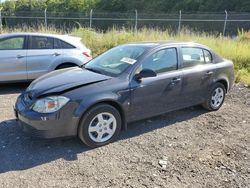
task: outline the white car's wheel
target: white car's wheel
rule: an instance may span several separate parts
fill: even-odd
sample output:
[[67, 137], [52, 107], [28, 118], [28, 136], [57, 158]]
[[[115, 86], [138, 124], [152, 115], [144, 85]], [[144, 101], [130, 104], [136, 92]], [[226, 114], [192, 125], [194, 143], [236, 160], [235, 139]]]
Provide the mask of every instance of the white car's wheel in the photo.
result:
[[71, 63], [67, 63], [65, 64], [60, 65], [55, 69], [58, 70], [72, 67], [76, 67], [78, 65]]

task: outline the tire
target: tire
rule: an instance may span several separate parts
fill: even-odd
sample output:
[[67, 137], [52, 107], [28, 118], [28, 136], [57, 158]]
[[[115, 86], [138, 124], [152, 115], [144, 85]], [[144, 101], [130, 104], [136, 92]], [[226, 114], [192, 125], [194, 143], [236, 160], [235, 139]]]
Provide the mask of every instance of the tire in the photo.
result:
[[122, 123], [121, 116], [118, 110], [112, 106], [107, 104], [100, 104], [95, 106], [88, 111], [86, 113], [83, 117], [79, 125], [78, 132], [78, 136], [83, 143], [92, 148], [94, 148], [102, 146], [108, 144], [112, 142], [118, 137], [121, 130]]
[[56, 69], [57, 70], [68, 68], [72, 67], [76, 67], [78, 65], [70, 64], [61, 64], [63, 65], [59, 65]]
[[221, 83], [215, 83], [209, 92], [207, 100], [201, 105], [206, 109], [210, 111], [215, 111], [219, 110], [222, 105], [223, 105], [226, 93], [226, 91], [225, 86]]

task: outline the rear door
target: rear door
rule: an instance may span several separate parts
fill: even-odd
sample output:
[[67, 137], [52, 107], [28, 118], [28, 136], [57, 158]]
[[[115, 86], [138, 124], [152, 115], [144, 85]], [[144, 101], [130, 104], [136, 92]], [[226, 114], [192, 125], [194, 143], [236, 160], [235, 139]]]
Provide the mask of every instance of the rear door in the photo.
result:
[[75, 46], [73, 45], [68, 43], [68, 42], [58, 39], [57, 38], [58, 43], [62, 49], [63, 51], [64, 61], [70, 63], [74, 63], [78, 65], [82, 65], [82, 64], [87, 62], [92, 59], [90, 50], [85, 47], [80, 41], [80, 39], [72, 37], [71, 36], [72, 41], [70, 41], [74, 44], [79, 44]]
[[213, 79], [216, 69], [216, 65], [212, 63], [212, 57], [211, 53], [207, 50], [202, 48], [194, 47], [182, 47], [181, 50], [182, 64], [183, 78], [183, 82], [182, 93], [181, 91], [182, 96], [181, 99], [184, 106], [188, 106], [198, 104], [204, 101], [206, 97]]
[[16, 37], [11, 37], [5, 38], [0, 40], [0, 82], [3, 81], [26, 80], [27, 80], [26, 63], [26, 57], [27, 53], [26, 46], [26, 41], [25, 36], [14, 36]]
[[[44, 74], [49, 72], [52, 65], [55, 61], [61, 61], [62, 51], [61, 49], [54, 49], [54, 38], [50, 37], [42, 36], [29, 36], [28, 46], [27, 55], [27, 67], [28, 79], [30, 80], [35, 79]], [[62, 62], [57, 62], [55, 63], [59, 64]]]

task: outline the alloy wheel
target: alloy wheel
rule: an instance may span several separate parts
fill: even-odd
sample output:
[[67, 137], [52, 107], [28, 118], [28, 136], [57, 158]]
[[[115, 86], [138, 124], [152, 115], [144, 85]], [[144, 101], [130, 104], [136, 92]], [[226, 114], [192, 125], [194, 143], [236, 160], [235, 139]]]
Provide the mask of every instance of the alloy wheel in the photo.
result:
[[216, 109], [217, 108], [221, 105], [224, 99], [224, 90], [221, 88], [219, 87], [215, 89], [212, 95], [211, 102], [211, 106]]
[[115, 133], [116, 131], [117, 123], [116, 118], [112, 114], [107, 112], [103, 112], [96, 115], [91, 121], [88, 128], [88, 132], [89, 136], [92, 140], [92, 141], [100, 143], [101, 142], [105, 142], [109, 140]]

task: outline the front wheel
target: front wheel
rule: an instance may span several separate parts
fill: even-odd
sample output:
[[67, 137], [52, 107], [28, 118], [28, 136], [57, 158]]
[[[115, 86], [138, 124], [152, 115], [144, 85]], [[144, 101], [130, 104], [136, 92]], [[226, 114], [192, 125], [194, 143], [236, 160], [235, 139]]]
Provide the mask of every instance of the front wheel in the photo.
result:
[[92, 148], [93, 148], [105, 145], [115, 140], [118, 136], [121, 130], [121, 127], [122, 123], [120, 114], [117, 109], [110, 105], [105, 104], [101, 104], [94, 107], [87, 112], [82, 119], [78, 130], [78, 135], [81, 140], [82, 141], [88, 146]]
[[223, 105], [225, 97], [226, 91], [226, 90], [224, 85], [220, 83], [216, 83], [212, 88], [209, 93], [207, 100], [203, 103], [203, 107], [208, 110], [211, 111], [215, 111], [219, 109]]

